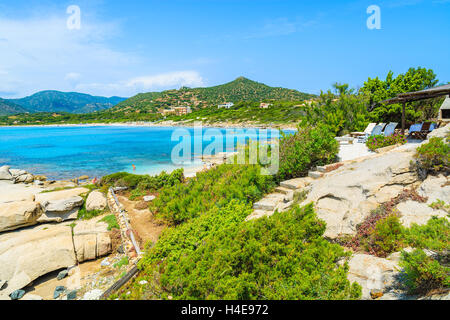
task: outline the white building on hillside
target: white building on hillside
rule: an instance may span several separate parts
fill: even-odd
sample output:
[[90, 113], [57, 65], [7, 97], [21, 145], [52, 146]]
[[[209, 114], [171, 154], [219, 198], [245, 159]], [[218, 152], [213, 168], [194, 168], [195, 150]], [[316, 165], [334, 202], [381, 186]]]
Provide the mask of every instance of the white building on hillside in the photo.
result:
[[228, 109], [234, 106], [234, 103], [230, 102], [227, 103], [218, 105], [219, 110], [220, 108], [224, 108]]

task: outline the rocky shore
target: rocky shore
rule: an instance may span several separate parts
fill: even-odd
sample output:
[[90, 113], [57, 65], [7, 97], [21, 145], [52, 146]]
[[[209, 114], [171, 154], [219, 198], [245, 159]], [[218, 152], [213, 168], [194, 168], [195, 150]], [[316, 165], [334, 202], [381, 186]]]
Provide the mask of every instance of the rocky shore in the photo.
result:
[[91, 191], [84, 187], [78, 187], [75, 183], [66, 181], [54, 182], [47, 182], [45, 177], [36, 177], [24, 171], [3, 166], [0, 171], [0, 299], [10, 299], [15, 298], [35, 280], [45, 275], [58, 270], [69, 270], [86, 261], [97, 259], [110, 253], [112, 249], [112, 243], [107, 223], [99, 221], [104, 216], [99, 216], [89, 220], [78, 220], [78, 214], [81, 209], [100, 210], [107, 209], [106, 197], [98, 191]]

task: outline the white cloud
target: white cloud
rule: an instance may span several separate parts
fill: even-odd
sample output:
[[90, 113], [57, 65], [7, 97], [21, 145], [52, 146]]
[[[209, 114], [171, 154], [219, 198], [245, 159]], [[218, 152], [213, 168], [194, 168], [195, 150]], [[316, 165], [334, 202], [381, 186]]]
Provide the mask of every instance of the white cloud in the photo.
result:
[[195, 87], [204, 86], [204, 81], [201, 75], [196, 71], [189, 70], [191, 71], [178, 71], [137, 77], [126, 80], [113, 83], [81, 83], [76, 86], [77, 89], [81, 91], [91, 91], [100, 92], [104, 95], [112, 95], [131, 96], [140, 92], [157, 91], [167, 89], [178, 88], [182, 86]]
[[67, 90], [72, 90], [81, 76], [92, 79], [110, 79], [119, 72], [137, 64], [140, 59], [132, 54], [112, 49], [105, 43], [107, 39], [120, 31], [115, 23], [102, 23], [82, 21], [81, 30], [69, 30], [66, 26], [66, 16], [63, 12], [60, 16], [49, 16], [45, 18], [14, 19], [6, 18], [0, 18], [0, 71], [0, 91], [11, 92], [16, 96], [22, 96], [46, 89]]
[[194, 87], [202, 86], [204, 83], [202, 78], [198, 72], [194, 71], [179, 71], [175, 72], [165, 73], [155, 75], [139, 77], [127, 81], [126, 86], [133, 88], [140, 88], [144, 90], [148, 90], [158, 88], [164, 88], [178, 86], [196, 86]]

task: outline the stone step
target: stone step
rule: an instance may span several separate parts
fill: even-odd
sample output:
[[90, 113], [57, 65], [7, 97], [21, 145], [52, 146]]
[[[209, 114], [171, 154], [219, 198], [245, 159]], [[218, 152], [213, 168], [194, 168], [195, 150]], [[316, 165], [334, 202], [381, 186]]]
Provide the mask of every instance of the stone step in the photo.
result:
[[287, 195], [291, 193], [293, 193], [294, 190], [289, 188], [285, 188], [285, 187], [280, 186], [276, 188], [275, 191], [276, 192]]
[[326, 173], [327, 171], [327, 167], [325, 166], [317, 166], [316, 169], [316, 171], [323, 173]]
[[323, 177], [324, 174], [322, 172], [314, 171], [310, 171], [308, 174], [308, 176], [314, 179], [317, 179]]
[[311, 181], [311, 178], [305, 177], [303, 178], [297, 178], [281, 182], [280, 185], [281, 187], [293, 190], [295, 190], [303, 188], [309, 185]]
[[260, 210], [256, 210], [244, 220], [248, 221], [258, 219], [266, 216], [268, 217], [272, 215], [273, 215], [274, 211]]
[[279, 212], [283, 212], [287, 211], [293, 206], [294, 202], [295, 201], [290, 201], [288, 202], [279, 204], [277, 208], [277, 209]]

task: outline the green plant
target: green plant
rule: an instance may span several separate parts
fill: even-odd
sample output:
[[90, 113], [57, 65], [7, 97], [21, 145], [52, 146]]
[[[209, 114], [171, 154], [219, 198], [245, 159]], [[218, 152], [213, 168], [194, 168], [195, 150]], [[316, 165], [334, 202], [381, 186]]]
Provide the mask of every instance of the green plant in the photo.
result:
[[166, 299], [169, 295], [176, 299], [352, 299], [360, 298], [361, 288], [356, 284], [351, 284], [347, 279], [348, 265], [336, 263], [341, 259], [348, 256], [339, 245], [330, 243], [322, 237], [325, 230], [325, 223], [317, 219], [312, 204], [302, 208], [297, 207], [287, 212], [277, 213], [270, 217], [248, 222], [243, 221], [252, 210], [250, 206], [234, 201], [224, 207], [213, 209], [208, 213], [172, 229], [163, 235], [153, 248], [149, 249], [140, 263], [141, 275], [150, 285], [142, 286], [135, 282], [131, 287], [131, 294], [127, 299]]
[[366, 144], [369, 150], [374, 151], [377, 149], [393, 145], [401, 144], [405, 144], [407, 141], [406, 136], [401, 134], [396, 134], [389, 136], [379, 135], [373, 136], [368, 138]]
[[118, 223], [115, 215], [113, 214], [103, 217], [101, 220], [98, 221], [105, 222], [109, 225], [108, 226], [107, 230], [109, 231], [113, 229], [120, 229], [120, 227]]
[[424, 170], [427, 172], [449, 172], [450, 168], [450, 145], [447, 141], [446, 143], [443, 138], [433, 137], [426, 143], [417, 148], [415, 156], [418, 170]]
[[363, 244], [367, 251], [372, 251], [376, 252], [378, 256], [386, 256], [391, 253], [398, 251], [403, 247], [404, 228], [401, 224], [398, 215], [390, 215], [378, 221], [373, 231]]
[[434, 290], [438, 290], [450, 287], [450, 268], [442, 265], [436, 260], [426, 255], [423, 251], [418, 249], [410, 253], [403, 251], [400, 264], [404, 269], [405, 277], [405, 284], [411, 294], [426, 294]]
[[414, 224], [409, 228], [405, 230], [405, 240], [407, 244], [413, 247], [418, 248], [423, 248], [440, 251], [450, 248], [450, 222], [445, 218], [441, 218], [433, 217], [424, 225], [420, 225]]
[[297, 132], [293, 135], [289, 135], [282, 138], [280, 142], [279, 158], [279, 169], [276, 180], [280, 181], [298, 177], [305, 176], [312, 167], [329, 164], [335, 160], [339, 150], [338, 143], [334, 138], [334, 135], [327, 126], [320, 124], [313, 128], [300, 126]]
[[439, 199], [436, 200], [436, 201], [429, 205], [432, 208], [436, 210], [443, 210], [450, 214], [450, 204], [444, 203], [446, 202]]
[[129, 264], [128, 256], [125, 256], [121, 258], [122, 259], [117, 262], [118, 263], [113, 264], [113, 267], [116, 268], [121, 268], [121, 267]]
[[233, 199], [241, 200], [247, 203], [252, 203], [261, 198], [263, 194], [271, 190], [274, 186], [273, 178], [270, 176], [264, 176], [260, 174], [261, 168], [259, 165], [238, 165], [224, 164], [210, 170], [197, 174], [195, 178], [191, 179], [185, 183], [163, 188], [158, 196], [152, 203], [150, 207], [153, 212], [160, 218], [171, 224], [176, 225], [198, 216], [208, 211], [214, 207], [221, 207], [225, 205]]

